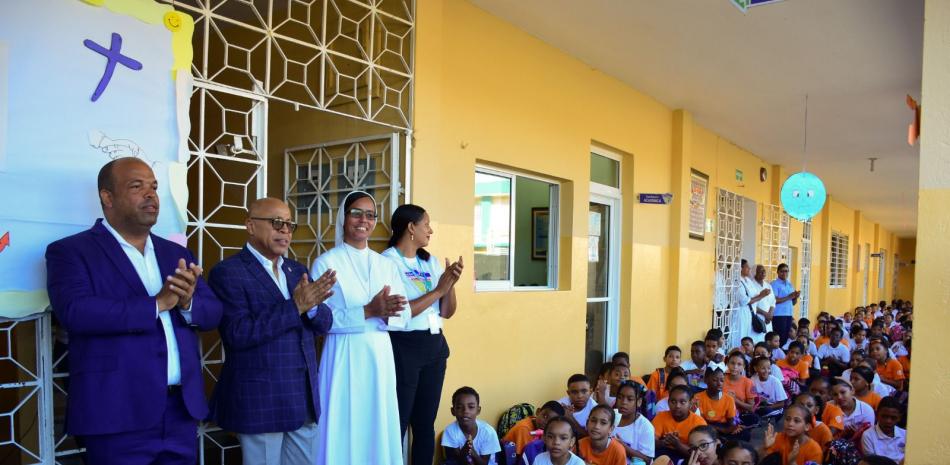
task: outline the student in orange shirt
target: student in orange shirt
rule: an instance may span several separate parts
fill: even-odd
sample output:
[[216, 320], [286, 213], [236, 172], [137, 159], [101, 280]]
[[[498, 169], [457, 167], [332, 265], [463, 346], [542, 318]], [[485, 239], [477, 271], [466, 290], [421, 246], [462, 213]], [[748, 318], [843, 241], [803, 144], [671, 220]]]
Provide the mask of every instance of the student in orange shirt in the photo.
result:
[[821, 448], [823, 456], [827, 450], [829, 444], [834, 438], [831, 429], [824, 423], [818, 420], [818, 415], [824, 405], [822, 401], [808, 393], [802, 393], [797, 396], [794, 403], [802, 406], [809, 410], [813, 416], [813, 423], [812, 428], [808, 431], [808, 436], [817, 442]]
[[722, 390], [725, 380], [725, 366], [721, 363], [710, 362], [707, 366], [704, 379], [707, 386], [706, 390], [701, 392], [695, 396], [701, 415], [708, 425], [712, 427], [721, 435], [734, 435], [739, 433], [743, 428], [735, 423], [737, 412], [734, 397], [725, 394]]
[[868, 404], [876, 411], [877, 407], [881, 400], [881, 396], [870, 388], [874, 378], [874, 371], [864, 365], [853, 368], [850, 374], [850, 379], [854, 392], [854, 397]]
[[[740, 418], [744, 414], [754, 414], [756, 395], [754, 391], [754, 384], [751, 379], [745, 376], [747, 370], [744, 355], [741, 351], [735, 350], [728, 355], [727, 362], [728, 372], [725, 377], [723, 391], [734, 399], [737, 408], [740, 414]], [[759, 423], [756, 418], [755, 423]]]
[[820, 377], [814, 377], [809, 384], [809, 392], [821, 405], [819, 416], [820, 420], [825, 423], [836, 437], [844, 428], [844, 412], [840, 407], [830, 402], [832, 399], [830, 385], [827, 379]]
[[588, 436], [581, 439], [578, 444], [579, 456], [589, 465], [626, 465], [626, 456], [624, 448], [619, 441], [611, 438], [614, 428], [614, 411], [608, 407], [601, 404], [592, 409], [587, 421], [586, 427]]
[[903, 390], [904, 380], [906, 379], [900, 362], [890, 357], [887, 346], [880, 340], [874, 340], [870, 343], [869, 356], [878, 362], [878, 366], [877, 370], [882, 382], [893, 387], [899, 391]]
[[777, 434], [771, 422], [767, 427], [764, 444], [765, 448], [765, 455], [776, 453], [780, 454], [782, 465], [804, 465], [808, 460], [820, 464], [823, 460], [820, 445], [808, 436], [813, 420], [811, 412], [800, 404], [794, 404], [786, 408], [783, 420], [783, 432]]
[[785, 358], [775, 363], [780, 367], [791, 369], [798, 373], [797, 383], [803, 388], [809, 377], [809, 364], [802, 359], [805, 351], [804, 346], [796, 340], [790, 344]]
[[536, 436], [535, 432], [544, 429], [547, 423], [551, 418], [564, 416], [564, 407], [558, 402], [553, 400], [547, 402], [536, 412], [536, 416], [527, 417], [519, 421], [506, 433], [502, 439], [502, 443], [513, 442], [516, 447], [516, 452], [518, 455], [522, 454], [526, 445], [536, 439], [542, 439]]
[[680, 366], [682, 351], [678, 346], [673, 345], [666, 348], [664, 356], [664, 367], [658, 368], [652, 373], [646, 386], [648, 390], [654, 392], [657, 400], [665, 399], [668, 394], [665, 385], [671, 370]]
[[689, 456], [688, 434], [694, 427], [707, 424], [702, 417], [690, 411], [692, 394], [688, 386], [678, 385], [670, 389], [668, 398], [670, 410], [665, 412], [661, 412], [653, 419], [654, 433], [656, 440], [655, 456], [668, 455], [676, 464], [676, 461], [685, 459]]

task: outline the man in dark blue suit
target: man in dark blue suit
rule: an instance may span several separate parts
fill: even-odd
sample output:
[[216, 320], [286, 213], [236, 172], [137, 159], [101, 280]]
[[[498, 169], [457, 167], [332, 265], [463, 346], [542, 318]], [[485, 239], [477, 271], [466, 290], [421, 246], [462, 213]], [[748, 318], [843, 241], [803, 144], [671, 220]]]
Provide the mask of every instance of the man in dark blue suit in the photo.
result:
[[332, 324], [332, 312], [323, 302], [332, 292], [336, 274], [330, 270], [314, 282], [309, 279], [306, 265], [285, 258], [296, 225], [291, 220], [291, 212], [284, 202], [271, 198], [263, 198], [251, 203], [246, 221], [248, 240], [243, 250], [216, 265], [209, 275], [209, 284], [223, 302], [224, 310], [219, 330], [226, 354], [225, 361], [212, 401], [213, 419], [224, 429], [238, 433], [245, 464], [314, 464], [316, 448], [316, 423], [319, 419], [319, 405], [315, 335], [327, 334]]
[[98, 174], [99, 197], [105, 219], [99, 219], [91, 229], [49, 244], [46, 253], [49, 295], [52, 308], [69, 335], [69, 391], [66, 426], [68, 432], [81, 438], [86, 448], [86, 463], [99, 465], [194, 464], [197, 458], [197, 423], [208, 415], [200, 366], [198, 331], [214, 330], [221, 318], [221, 304], [200, 277], [203, 272], [188, 249], [149, 233], [159, 214], [158, 184], [149, 165], [135, 158], [120, 158], [105, 165]]

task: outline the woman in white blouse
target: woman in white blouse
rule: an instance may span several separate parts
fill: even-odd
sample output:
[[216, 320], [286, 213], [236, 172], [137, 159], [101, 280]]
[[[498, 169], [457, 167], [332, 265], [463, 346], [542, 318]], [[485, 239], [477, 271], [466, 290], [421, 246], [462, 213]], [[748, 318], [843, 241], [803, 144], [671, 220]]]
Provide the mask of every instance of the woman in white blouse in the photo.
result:
[[388, 247], [381, 255], [392, 260], [399, 272], [412, 315], [411, 319], [403, 331], [390, 331], [397, 378], [397, 393], [402, 434], [412, 427], [412, 465], [431, 464], [435, 449], [434, 421], [438, 412], [449, 349], [442, 332], [442, 319], [454, 315], [457, 305], [454, 287], [463, 270], [462, 259], [450, 264], [446, 258], [444, 266], [425, 249], [433, 232], [426, 211], [419, 206], [409, 204], [398, 207], [394, 212], [390, 224], [392, 232]]

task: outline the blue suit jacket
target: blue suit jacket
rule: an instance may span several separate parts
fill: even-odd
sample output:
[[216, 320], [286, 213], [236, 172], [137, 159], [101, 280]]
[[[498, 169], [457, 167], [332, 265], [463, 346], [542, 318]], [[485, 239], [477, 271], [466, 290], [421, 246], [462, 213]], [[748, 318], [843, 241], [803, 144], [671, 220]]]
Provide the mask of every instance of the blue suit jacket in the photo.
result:
[[[161, 322], [156, 314], [156, 299], [148, 295], [144, 285], [118, 242], [99, 219], [91, 229], [49, 244], [46, 252], [47, 284], [51, 305], [60, 322], [68, 332], [70, 377], [68, 389], [67, 430], [72, 435], [97, 435], [139, 430], [158, 424], [164, 411], [167, 397], [167, 347]], [[199, 280], [192, 302], [192, 324], [188, 324], [177, 309], [170, 310], [179, 351], [183, 397], [189, 414], [197, 421], [205, 418], [208, 411], [200, 365], [199, 340], [196, 330], [213, 330], [221, 317], [221, 304], [203, 281]], [[163, 276], [172, 275], [181, 257], [190, 262], [196, 262], [189, 250], [152, 234], [157, 263]]]
[[[322, 304], [313, 319], [299, 313], [293, 298], [285, 299], [271, 277], [246, 247], [239, 252], [216, 265], [209, 275], [209, 284], [223, 302], [224, 310], [219, 330], [225, 350], [225, 362], [211, 402], [213, 419], [224, 429], [244, 434], [294, 431], [304, 424], [311, 403], [315, 421], [319, 418], [319, 398], [317, 388], [317, 364], [314, 335], [327, 334], [332, 324], [332, 312]], [[308, 268], [297, 262], [285, 258], [283, 266], [290, 295]]]

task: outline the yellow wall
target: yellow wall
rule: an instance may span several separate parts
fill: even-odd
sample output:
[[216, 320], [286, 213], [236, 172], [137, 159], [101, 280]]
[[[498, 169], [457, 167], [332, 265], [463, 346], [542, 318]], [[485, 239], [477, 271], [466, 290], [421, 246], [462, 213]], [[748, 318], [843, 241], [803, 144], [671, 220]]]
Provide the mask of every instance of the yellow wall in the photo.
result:
[[943, 464], [950, 455], [950, 444], [947, 440], [947, 420], [950, 416], [950, 407], [946, 394], [950, 379], [947, 355], [950, 351], [950, 340], [947, 336], [950, 325], [950, 298], [950, 250], [946, 246], [947, 232], [950, 228], [950, 216], [947, 209], [950, 199], [950, 158], [947, 151], [950, 135], [946, 130], [950, 122], [950, 89], [946, 84], [950, 79], [950, 37], [946, 32], [950, 27], [950, 3], [943, 0], [926, 0], [925, 7], [922, 83], [922, 101], [928, 102], [922, 107], [920, 149], [920, 173], [916, 246], [920, 253], [916, 253], [914, 307], [914, 352], [912, 376], [908, 417], [908, 434], [906, 464]]
[[[687, 238], [686, 225], [689, 170], [695, 168], [710, 176], [707, 218], [715, 218], [717, 188], [722, 187], [764, 204], [777, 203], [781, 182], [794, 172], [773, 165], [694, 123], [688, 111], [675, 111], [463, 1], [420, 0], [418, 7], [413, 180], [412, 200], [426, 208], [437, 225], [431, 249], [438, 255], [461, 255], [472, 264], [473, 184], [476, 163], [559, 179], [562, 183], [560, 289], [554, 292], [474, 292], [471, 272], [458, 285], [460, 312], [445, 325], [452, 351], [438, 424], [450, 421], [447, 405], [450, 394], [459, 386], [471, 385], [482, 393], [483, 416], [492, 423], [505, 408], [521, 400], [537, 404], [562, 394], [569, 374], [583, 371], [584, 355], [589, 148], [599, 144], [624, 155], [620, 349], [630, 351], [634, 373], [645, 372], [661, 364], [662, 349], [671, 342], [686, 346], [710, 327], [716, 233], [707, 233], [704, 242]], [[819, 290], [828, 286], [821, 276], [828, 242], [825, 224], [852, 235], [859, 233], [876, 245], [877, 226], [843, 204], [830, 200], [824, 217], [814, 218], [811, 315], [824, 308], [841, 313], [855, 306], [851, 284], [844, 290], [830, 290], [822, 301]], [[643, 192], [674, 192], [673, 206], [636, 205], [633, 195]], [[801, 249], [801, 226], [796, 224], [789, 245]], [[768, 170], [769, 180], [761, 183], [758, 173], [762, 166]], [[735, 169], [743, 170], [744, 181], [736, 182]]]
[[898, 270], [897, 297], [907, 300], [912, 300], [914, 295], [915, 270], [916, 266], [916, 251], [917, 243], [915, 238], [901, 238], [897, 246], [897, 250], [899, 255], [900, 266]]

